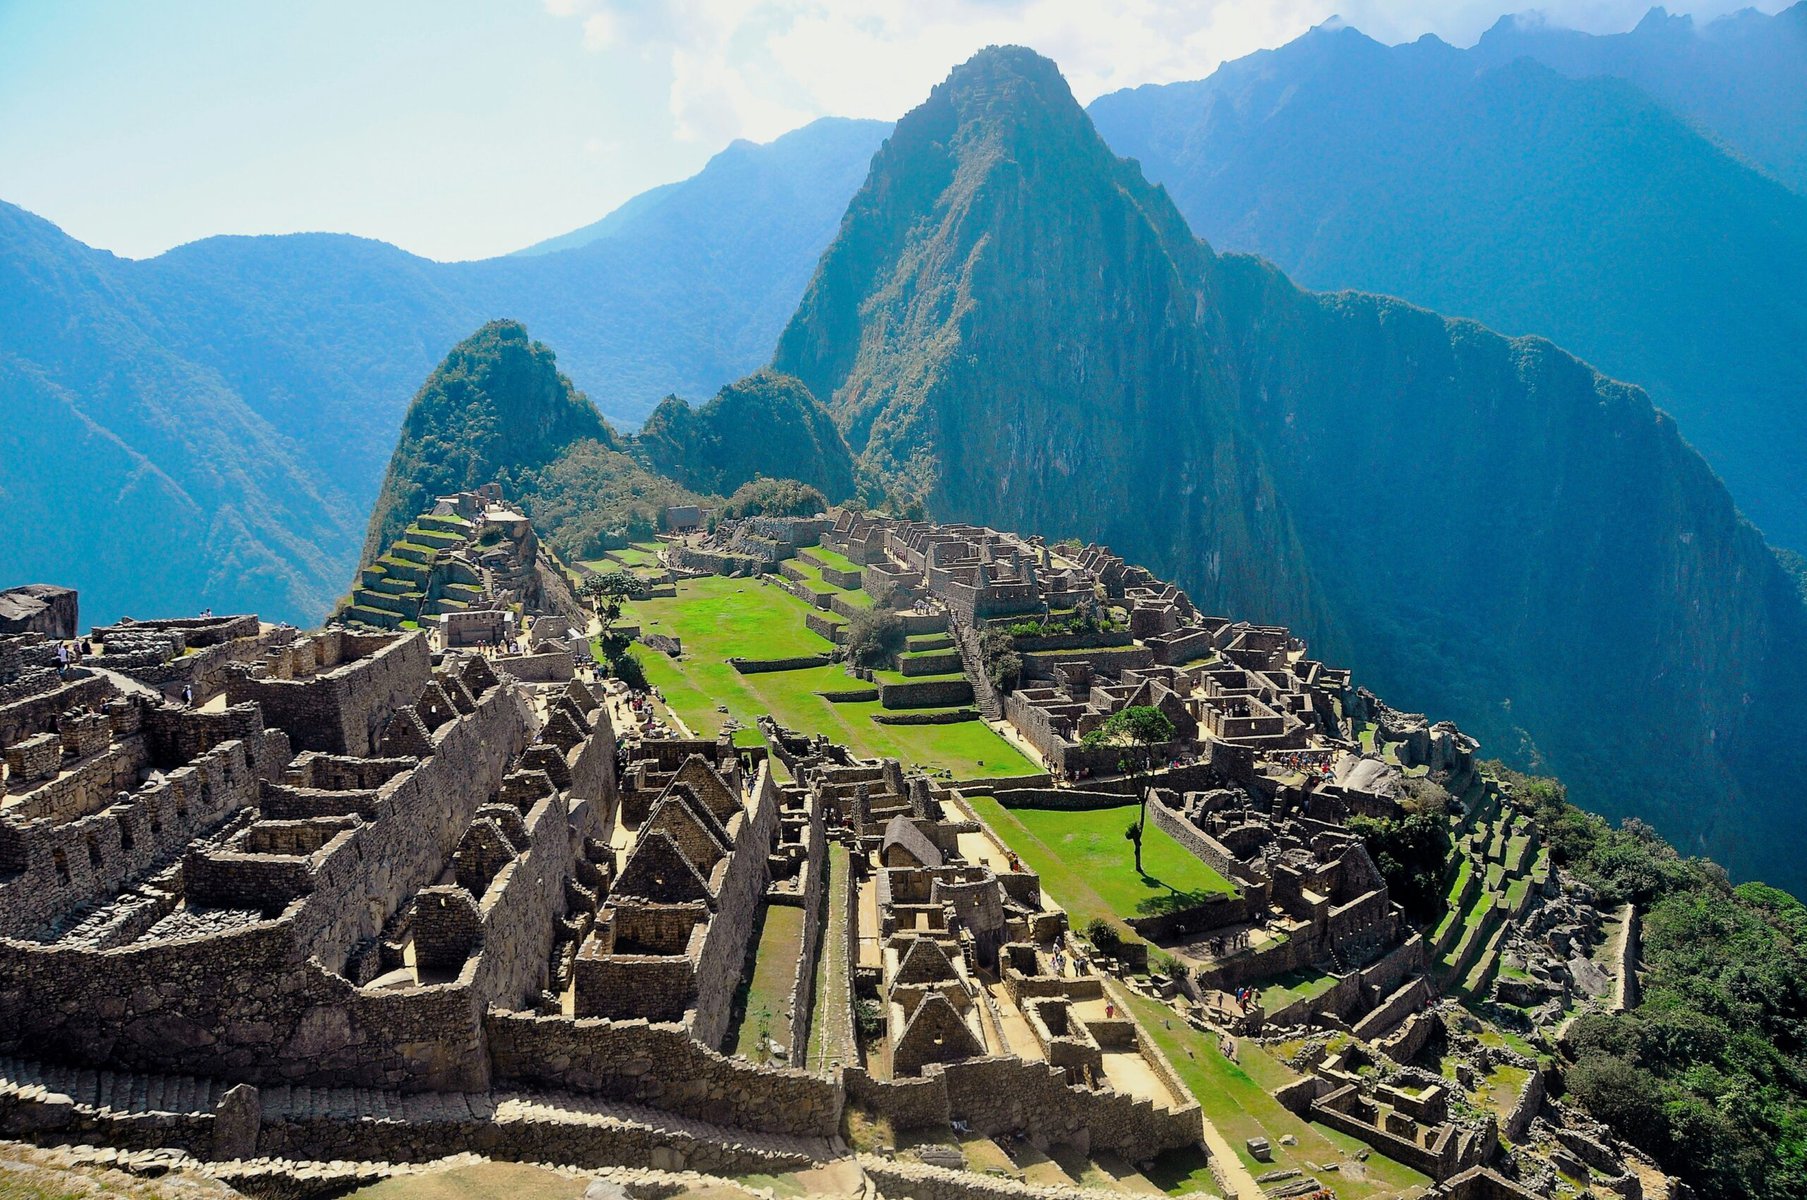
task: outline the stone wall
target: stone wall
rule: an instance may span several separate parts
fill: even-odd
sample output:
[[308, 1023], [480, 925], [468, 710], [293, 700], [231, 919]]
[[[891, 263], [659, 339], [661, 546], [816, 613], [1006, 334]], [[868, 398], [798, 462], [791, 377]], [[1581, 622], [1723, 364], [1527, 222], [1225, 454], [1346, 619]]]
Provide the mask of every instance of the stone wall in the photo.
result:
[[989, 1135], [1021, 1133], [1040, 1144], [1071, 1144], [1089, 1152], [1107, 1148], [1134, 1162], [1166, 1150], [1196, 1144], [1202, 1136], [1201, 1112], [1195, 1103], [1180, 1109], [1159, 1108], [1147, 1101], [1110, 1090], [1093, 1091], [1066, 1083], [1065, 1073], [1042, 1062], [1029, 1062], [1012, 1057], [990, 1057], [926, 1066], [924, 1075], [941, 1077], [946, 1083], [950, 1113], [977, 1131]]
[[[45, 818], [24, 823], [0, 822], [0, 867], [17, 873], [0, 886], [0, 937], [22, 937], [83, 905], [104, 901], [178, 855], [192, 841], [257, 801], [259, 780], [247, 743], [234, 740], [134, 791], [107, 808], [62, 824]], [[63, 1003], [80, 992], [46, 998]], [[0, 995], [0, 1011], [11, 997]]]
[[831, 1137], [839, 1128], [842, 1095], [833, 1081], [800, 1071], [768, 1068], [723, 1056], [692, 1040], [681, 1025], [553, 1017], [493, 1011], [483, 1021], [496, 1082], [536, 1088], [561, 1089], [649, 1106], [759, 1132]]
[[499, 657], [493, 661], [495, 668], [521, 681], [541, 683], [562, 682], [573, 678], [575, 672], [573, 654], [567, 650], [554, 650], [536, 654]]
[[808, 1043], [813, 1007], [816, 966], [826, 925], [829, 890], [825, 882], [828, 864], [825, 814], [822, 806], [811, 801], [809, 807], [809, 821], [806, 833], [805, 865], [806, 881], [802, 901], [804, 932], [790, 1003], [791, 1019], [787, 1044], [793, 1063], [800, 1063]]
[[[398, 708], [413, 703], [431, 679], [426, 639], [418, 633], [393, 639], [370, 654], [299, 679], [258, 676], [240, 667], [227, 687], [231, 702], [251, 701], [260, 704], [267, 722], [288, 732], [295, 749], [312, 749], [337, 754], [370, 755], [376, 753], [385, 724]], [[356, 639], [360, 648], [367, 639]]]
[[692, 1034], [706, 1046], [719, 1046], [726, 1034], [732, 1013], [732, 1000], [742, 974], [749, 939], [769, 880], [769, 856], [777, 828], [780, 798], [768, 764], [761, 763], [756, 775], [745, 820], [736, 839], [717, 898], [717, 906], [696, 963], [697, 1006], [692, 1019]]
[[64, 712], [78, 706], [97, 708], [114, 695], [113, 685], [104, 677], [87, 673], [82, 668], [73, 667], [60, 685], [50, 690], [0, 706], [0, 747], [10, 746], [38, 733], [54, 731], [58, 717]]
[[1158, 802], [1149, 804], [1150, 821], [1165, 831], [1190, 852], [1233, 883], [1251, 881], [1250, 871], [1225, 846], [1186, 819], [1183, 814]]
[[827, 666], [834, 662], [830, 655], [823, 654], [774, 659], [747, 659], [733, 656], [727, 660], [737, 673], [748, 674], [789, 671]]
[[926, 679], [899, 682], [879, 681], [881, 705], [886, 708], [909, 708], [952, 707], [969, 704], [973, 701], [973, 686], [964, 678], [946, 680]]

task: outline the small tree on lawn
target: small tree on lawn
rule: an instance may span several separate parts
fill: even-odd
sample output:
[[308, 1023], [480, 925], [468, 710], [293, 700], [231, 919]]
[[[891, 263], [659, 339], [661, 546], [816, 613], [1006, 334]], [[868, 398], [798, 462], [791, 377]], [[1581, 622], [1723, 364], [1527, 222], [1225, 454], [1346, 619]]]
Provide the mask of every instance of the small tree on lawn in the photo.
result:
[[1173, 741], [1176, 733], [1173, 723], [1160, 709], [1152, 706], [1130, 706], [1113, 713], [1099, 728], [1085, 735], [1084, 742], [1088, 745], [1114, 745], [1122, 747], [1124, 752], [1119, 761], [1119, 769], [1135, 772], [1139, 800], [1138, 819], [1126, 832], [1126, 837], [1133, 842], [1136, 869], [1142, 873], [1142, 854], [1147, 802], [1147, 777], [1152, 773], [1154, 748]]
[[607, 664], [612, 675], [628, 682], [630, 686], [643, 689], [645, 685], [644, 671], [629, 652], [631, 638], [614, 628], [621, 618], [626, 601], [643, 599], [647, 591], [644, 581], [628, 572], [613, 571], [587, 577], [582, 584], [581, 593], [592, 602], [601, 624], [601, 631], [597, 640], [598, 658]]

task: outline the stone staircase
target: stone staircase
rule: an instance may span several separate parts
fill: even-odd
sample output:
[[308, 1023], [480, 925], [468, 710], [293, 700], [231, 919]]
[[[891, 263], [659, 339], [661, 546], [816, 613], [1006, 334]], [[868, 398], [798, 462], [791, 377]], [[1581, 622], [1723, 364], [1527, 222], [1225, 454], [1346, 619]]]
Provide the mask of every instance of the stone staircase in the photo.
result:
[[[289, 1159], [416, 1162], [472, 1150], [500, 1159], [559, 1162], [585, 1167], [620, 1165], [746, 1173], [800, 1169], [835, 1156], [836, 1148], [825, 1139], [759, 1133], [721, 1126], [668, 1112], [576, 1094], [503, 1091], [476, 1093], [401, 1093], [369, 1088], [267, 1085], [257, 1090], [257, 1153]], [[190, 1076], [121, 1072], [0, 1058], [0, 1133], [20, 1137], [46, 1136], [133, 1148], [170, 1145], [206, 1158], [214, 1152], [215, 1114], [233, 1083]]]

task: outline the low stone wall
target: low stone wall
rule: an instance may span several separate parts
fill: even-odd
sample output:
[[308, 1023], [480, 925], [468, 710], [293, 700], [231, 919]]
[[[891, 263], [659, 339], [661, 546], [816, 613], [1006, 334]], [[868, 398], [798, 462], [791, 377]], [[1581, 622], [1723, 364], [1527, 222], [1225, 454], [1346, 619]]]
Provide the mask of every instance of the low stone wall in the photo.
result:
[[839, 1129], [841, 1094], [832, 1081], [795, 1070], [776, 1070], [725, 1057], [694, 1041], [681, 1025], [537, 1016], [491, 1010], [484, 1020], [495, 1080], [524, 1086], [574, 1091], [647, 1106], [760, 1132], [829, 1137]]
[[824, 654], [775, 659], [749, 659], [734, 657], [727, 659], [728, 663], [740, 674], [750, 674], [791, 671], [831, 665], [833, 658]]
[[1401, 986], [1359, 1020], [1350, 1030], [1355, 1036], [1365, 1041], [1371, 1041], [1392, 1030], [1413, 1012], [1421, 1007], [1430, 994], [1427, 982], [1421, 977]]
[[1166, 832], [1195, 856], [1235, 884], [1249, 881], [1249, 872], [1225, 846], [1186, 819], [1183, 814], [1160, 803], [1151, 803], [1149, 809], [1151, 822]]
[[962, 656], [957, 650], [947, 650], [915, 652], [898, 657], [899, 672], [907, 678], [948, 674], [963, 671], [964, 667]]
[[845, 623], [821, 612], [813, 611], [805, 614], [805, 627], [832, 643], [838, 644], [843, 636]]
[[982, 719], [977, 709], [960, 709], [951, 711], [919, 712], [906, 711], [890, 713], [883, 712], [871, 714], [871, 720], [878, 724], [893, 725], [942, 725], [963, 723]]
[[1040, 652], [1088, 649], [1110, 649], [1133, 646], [1133, 638], [1128, 630], [1115, 630], [1090, 633], [1020, 636], [1013, 637], [1014, 646], [1020, 652]]
[[1103, 675], [1116, 676], [1126, 669], [1144, 668], [1154, 665], [1153, 653], [1145, 647], [1134, 645], [1070, 651], [1058, 650], [1025, 652], [1021, 653], [1023, 677], [1031, 679], [1052, 679], [1055, 666], [1059, 663], [1082, 658], [1090, 662], [1095, 672]]
[[1134, 807], [1135, 802], [1121, 793], [1072, 788], [1023, 788], [997, 793], [998, 800], [1005, 808], [1044, 809], [1067, 811], [1088, 811], [1101, 809]]
[[1523, 1139], [1540, 1109], [1546, 1093], [1546, 1087], [1542, 1070], [1534, 1069], [1526, 1081], [1513, 1108], [1502, 1124], [1501, 1132], [1503, 1137], [1515, 1143]]
[[949, 680], [911, 680], [900, 682], [879, 682], [880, 700], [884, 708], [910, 708], [951, 707], [970, 704], [974, 698], [971, 684], [963, 677]]
[[1641, 958], [1641, 932], [1640, 917], [1635, 905], [1627, 903], [1623, 908], [1624, 934], [1617, 966], [1619, 983], [1615, 1006], [1620, 1011], [1637, 1007], [1641, 1002], [1641, 986], [1637, 973], [1637, 966]]
[[1256, 890], [1248, 892], [1211, 894], [1205, 902], [1172, 912], [1126, 918], [1126, 923], [1140, 936], [1152, 942], [1161, 942], [1182, 937], [1194, 936], [1232, 925], [1254, 920], [1267, 910], [1267, 897], [1265, 891]]
[[842, 1080], [847, 1103], [888, 1120], [895, 1130], [902, 1131], [927, 1128], [945, 1129], [951, 1119], [947, 1090], [944, 1081], [938, 1077], [901, 1078], [888, 1081], [876, 1081], [862, 1068], [850, 1065], [842, 1071]]
[[1089, 1152], [1107, 1148], [1134, 1162], [1157, 1155], [1160, 1151], [1196, 1144], [1202, 1137], [1201, 1112], [1196, 1104], [1180, 1109], [1159, 1108], [1148, 1101], [1109, 1090], [1093, 1091], [1066, 1083], [1065, 1073], [1042, 1062], [1029, 1062], [1012, 1057], [988, 1057], [925, 1067], [925, 1075], [946, 1080], [950, 1113], [979, 1132], [991, 1135], [1020, 1133], [1042, 1144], [1071, 1144]]
[[563, 682], [571, 679], [575, 673], [573, 656], [569, 651], [559, 650], [530, 655], [500, 657], [492, 660], [496, 669], [524, 682]]
[[[938, 1167], [929, 1164], [861, 1155], [860, 1166], [878, 1187], [882, 1195], [900, 1200], [1120, 1200], [1124, 1193], [1083, 1187], [1033, 1184], [1003, 1177]], [[1183, 1197], [1205, 1200], [1206, 1193], [1188, 1192]]]

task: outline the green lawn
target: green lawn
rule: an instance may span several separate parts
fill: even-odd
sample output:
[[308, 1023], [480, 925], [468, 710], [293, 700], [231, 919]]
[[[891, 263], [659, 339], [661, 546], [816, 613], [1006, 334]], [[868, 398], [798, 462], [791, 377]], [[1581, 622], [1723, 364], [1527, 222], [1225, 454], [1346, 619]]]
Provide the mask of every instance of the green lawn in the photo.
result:
[[755, 660], [826, 654], [833, 645], [803, 625], [810, 608], [782, 588], [743, 579], [709, 577], [678, 582], [676, 596], [632, 603], [623, 619], [648, 631], [679, 636], [685, 652], [679, 661], [638, 646], [649, 681], [660, 689], [668, 705], [697, 737], [715, 734], [729, 715], [750, 729], [758, 716], [769, 713], [790, 729], [826, 735], [864, 757], [895, 757], [908, 767], [945, 767], [960, 779], [1032, 775], [1034, 766], [981, 720], [945, 725], [879, 725], [869, 718], [884, 710], [876, 700], [832, 703], [817, 694], [870, 687], [836, 666], [742, 675], [725, 661], [733, 655]]
[[732, 1052], [744, 1055], [756, 1061], [766, 1061], [759, 1047], [762, 1029], [781, 1043], [788, 1041], [789, 1020], [786, 1013], [803, 945], [805, 914], [803, 908], [768, 904], [764, 911], [751, 980], [747, 987], [742, 1017]]
[[1275, 1013], [1300, 1000], [1310, 999], [1322, 995], [1335, 985], [1337, 979], [1330, 974], [1305, 968], [1282, 974], [1259, 984], [1260, 999], [1265, 1012]]
[[[1276, 1102], [1269, 1091], [1297, 1077], [1254, 1042], [1238, 1039], [1239, 1063], [1231, 1063], [1219, 1052], [1217, 1035], [1202, 1033], [1185, 1024], [1167, 1006], [1138, 995], [1128, 995], [1128, 1002], [1143, 1029], [1153, 1038], [1213, 1124], [1230, 1141], [1243, 1165], [1256, 1175], [1285, 1167], [1316, 1175], [1312, 1164], [1345, 1161], [1366, 1146], [1326, 1127], [1301, 1121]], [[1348, 1166], [1333, 1175], [1320, 1175], [1345, 1200], [1384, 1196], [1429, 1184], [1429, 1178], [1374, 1153], [1363, 1166], [1361, 1178]], [[1247, 1138], [1265, 1136], [1273, 1149], [1273, 1163], [1259, 1163], [1245, 1150]], [[1298, 1139], [1295, 1146], [1281, 1145], [1280, 1138], [1289, 1133]]]
[[1135, 805], [1085, 811], [1042, 809], [1007, 809], [992, 796], [970, 797], [975, 809], [1042, 879], [1045, 888], [1067, 907], [1076, 928], [1082, 928], [1095, 916], [1113, 920], [1191, 906], [1210, 894], [1235, 892], [1234, 885], [1151, 822], [1144, 840], [1143, 874], [1136, 873], [1132, 846], [1123, 833], [1136, 816]]
[[824, 1071], [829, 1063], [855, 1063], [858, 1049], [851, 1041], [849, 980], [845, 969], [848, 955], [849, 915], [846, 910], [843, 880], [850, 869], [850, 851], [838, 842], [829, 843], [824, 880], [827, 915], [815, 969], [814, 998], [806, 1060], [793, 1064], [814, 1071]]
[[806, 547], [806, 552], [813, 558], [829, 568], [846, 572], [860, 572], [862, 567], [841, 554], [822, 546]]

